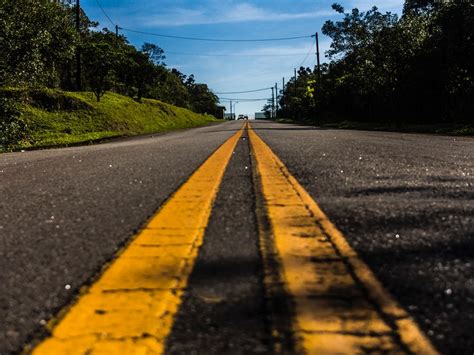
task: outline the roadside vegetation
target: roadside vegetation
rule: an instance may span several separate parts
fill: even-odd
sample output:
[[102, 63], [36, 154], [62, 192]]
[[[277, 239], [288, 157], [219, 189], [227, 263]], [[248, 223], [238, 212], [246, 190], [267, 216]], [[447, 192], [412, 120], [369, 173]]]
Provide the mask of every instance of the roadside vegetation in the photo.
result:
[[[406, 0], [401, 18], [391, 13], [382, 13], [375, 7], [365, 13], [355, 9], [348, 11], [336, 3], [332, 8], [343, 17], [338, 21], [327, 21], [321, 31], [333, 40], [330, 49], [326, 54], [330, 61], [322, 66], [320, 78], [316, 68], [299, 68], [297, 77], [288, 81], [279, 98], [278, 116], [299, 122], [307, 122], [336, 127], [434, 131], [472, 134], [474, 125], [474, 6], [468, 1]], [[271, 105], [266, 105], [263, 109], [269, 112]]]
[[[76, 29], [74, 7], [67, 1], [29, 0], [0, 0], [0, 131], [0, 149], [6, 150], [25, 145], [36, 146], [62, 144], [91, 140], [112, 136], [136, 134], [202, 125], [213, 120], [206, 114], [219, 116], [218, 99], [205, 84], [197, 83], [192, 75], [186, 75], [175, 69], [166, 68], [164, 51], [155, 44], [146, 43], [139, 49], [129, 43], [124, 35], [117, 36], [106, 28], [99, 30], [98, 23], [90, 20], [83, 11], [80, 15], [80, 30]], [[77, 66], [79, 52], [81, 65]]]
[[152, 99], [142, 99], [140, 103], [129, 97], [111, 92], [106, 92], [98, 103], [93, 92], [67, 92], [55, 89], [10, 89], [4, 90], [3, 95], [17, 104], [13, 107], [9, 106], [10, 112], [9, 117], [17, 117], [12, 122], [3, 121], [5, 130], [2, 136], [3, 149], [24, 149], [41, 147], [60, 146], [101, 140], [109, 138], [128, 136], [202, 126], [217, 120], [214, 116], [201, 114]]

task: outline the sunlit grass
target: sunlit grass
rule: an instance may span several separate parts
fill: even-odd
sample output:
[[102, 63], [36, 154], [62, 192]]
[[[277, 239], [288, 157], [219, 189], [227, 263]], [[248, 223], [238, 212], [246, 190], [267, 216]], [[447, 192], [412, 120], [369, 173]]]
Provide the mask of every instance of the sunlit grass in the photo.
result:
[[21, 106], [22, 118], [28, 125], [30, 129], [29, 141], [18, 142], [17, 148], [39, 147], [75, 144], [122, 136], [129, 136], [202, 126], [217, 120], [213, 116], [197, 114], [186, 109], [176, 107], [156, 100], [144, 99], [138, 102], [128, 97], [113, 93], [106, 93], [98, 103], [90, 92], [65, 92], [45, 89], [41, 91], [42, 99], [37, 101], [34, 97], [24, 101]]

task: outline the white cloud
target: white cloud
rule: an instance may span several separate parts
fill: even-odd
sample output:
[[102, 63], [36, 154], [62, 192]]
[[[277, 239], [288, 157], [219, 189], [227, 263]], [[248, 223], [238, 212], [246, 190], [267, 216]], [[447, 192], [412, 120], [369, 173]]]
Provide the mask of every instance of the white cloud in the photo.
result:
[[332, 15], [334, 11], [322, 10], [317, 10], [305, 12], [276, 12], [263, 8], [255, 6], [249, 3], [240, 3], [224, 9], [220, 7], [204, 10], [205, 9], [195, 10], [180, 8], [176, 8], [164, 14], [147, 16], [148, 20], [143, 23], [148, 27], [159, 26], [176, 26], [193, 25], [212, 24], [233, 23], [253, 21], [282, 21], [302, 19], [315, 18], [325, 16]]

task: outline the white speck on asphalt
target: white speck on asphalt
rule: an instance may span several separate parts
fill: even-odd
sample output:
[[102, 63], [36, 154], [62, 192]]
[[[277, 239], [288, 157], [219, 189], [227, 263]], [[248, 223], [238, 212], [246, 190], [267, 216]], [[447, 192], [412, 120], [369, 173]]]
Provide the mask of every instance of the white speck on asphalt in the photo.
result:
[[110, 163], [109, 168], [112, 168], [112, 165]]
[[71, 285], [69, 284], [67, 284], [63, 287], [67, 290], [71, 289]]
[[399, 236], [401, 235], [397, 234], [395, 236], [397, 239], [401, 237]]
[[45, 321], [47, 320], [41, 319], [39, 323], [42, 325], [46, 325], [47, 322]]
[[445, 290], [445, 294], [447, 295], [451, 295], [453, 291], [451, 290], [453, 289], [449, 288]]

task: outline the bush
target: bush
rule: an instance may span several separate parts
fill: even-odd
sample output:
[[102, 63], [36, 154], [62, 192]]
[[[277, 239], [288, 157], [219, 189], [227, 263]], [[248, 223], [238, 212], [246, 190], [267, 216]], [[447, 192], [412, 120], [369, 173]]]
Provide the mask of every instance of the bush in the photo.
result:
[[4, 97], [0, 97], [0, 150], [9, 150], [18, 144], [20, 141], [28, 139], [28, 127], [26, 123], [21, 120], [18, 104], [12, 99]]

